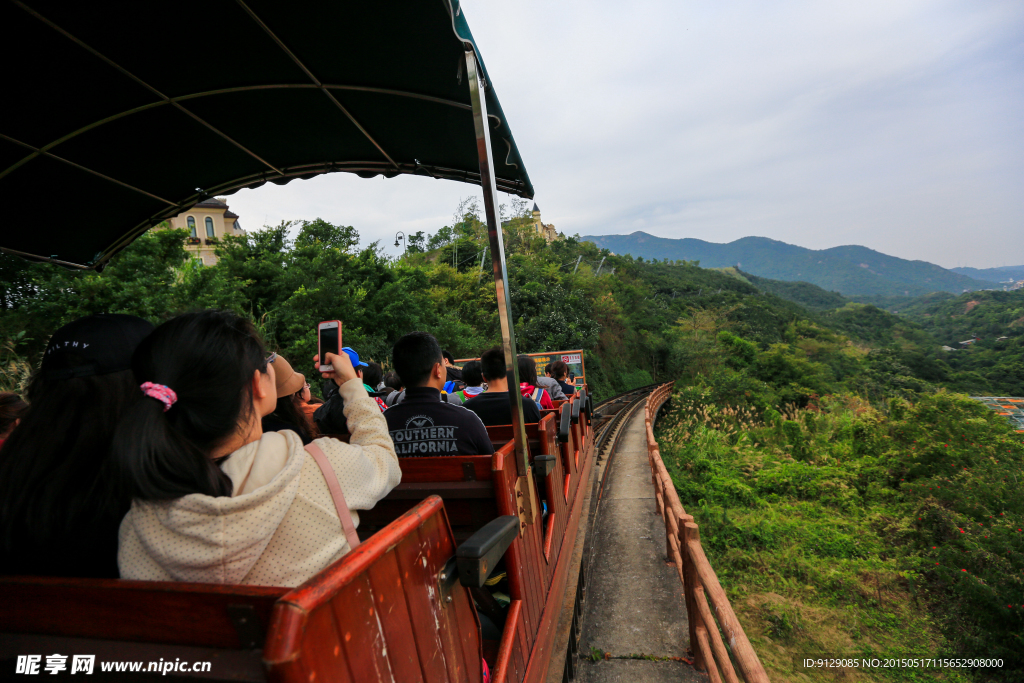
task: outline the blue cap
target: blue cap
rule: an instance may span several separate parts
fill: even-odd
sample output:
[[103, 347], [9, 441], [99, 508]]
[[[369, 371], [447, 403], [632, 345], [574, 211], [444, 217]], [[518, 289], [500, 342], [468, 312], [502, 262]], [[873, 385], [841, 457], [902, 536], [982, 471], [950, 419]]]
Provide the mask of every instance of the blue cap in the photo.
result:
[[368, 367], [367, 363], [361, 361], [357, 352], [350, 347], [343, 347], [342, 350], [344, 352], [348, 355], [352, 363], [353, 367]]

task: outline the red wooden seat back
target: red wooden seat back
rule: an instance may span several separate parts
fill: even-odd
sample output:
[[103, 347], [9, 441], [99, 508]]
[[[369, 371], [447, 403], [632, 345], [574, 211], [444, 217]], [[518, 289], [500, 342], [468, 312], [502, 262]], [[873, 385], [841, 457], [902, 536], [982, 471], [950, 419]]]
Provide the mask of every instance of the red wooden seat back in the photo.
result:
[[360, 538], [366, 539], [431, 495], [437, 495], [445, 501], [449, 521], [456, 530], [457, 538], [461, 540], [497, 515], [491, 478], [492, 456], [488, 455], [470, 456], [399, 457], [402, 474], [402, 482], [370, 510], [359, 511], [360, 524], [358, 530]]
[[[402, 471], [402, 482], [372, 509], [360, 512], [360, 538], [367, 538], [429, 495], [439, 495], [444, 501], [447, 514], [458, 540], [462, 540], [484, 524], [499, 515], [495, 499], [492, 480], [493, 456], [436, 456], [399, 458]], [[539, 454], [559, 454], [555, 440], [557, 424], [553, 416], [544, 416], [540, 423], [526, 424], [531, 458]], [[486, 427], [492, 441], [500, 448], [509, 446], [512, 439], [512, 425]]]
[[399, 457], [402, 474], [402, 484], [415, 483], [472, 481], [489, 481], [491, 477], [491, 455], [465, 455], [457, 456]]
[[250, 643], [243, 642], [236, 623], [240, 616], [247, 613], [255, 617], [264, 628], [268, 625], [273, 603], [287, 592], [287, 588], [95, 579], [32, 577], [1, 577], [0, 582], [3, 606], [0, 610], [0, 633], [11, 633], [233, 649], [251, 647]]
[[320, 574], [283, 597], [275, 607], [263, 655], [272, 680], [290, 683], [369, 681], [464, 681], [481, 682], [481, 643], [475, 610], [467, 590], [456, 582], [446, 590], [439, 584], [439, 575], [456, 549], [440, 497], [431, 496]]

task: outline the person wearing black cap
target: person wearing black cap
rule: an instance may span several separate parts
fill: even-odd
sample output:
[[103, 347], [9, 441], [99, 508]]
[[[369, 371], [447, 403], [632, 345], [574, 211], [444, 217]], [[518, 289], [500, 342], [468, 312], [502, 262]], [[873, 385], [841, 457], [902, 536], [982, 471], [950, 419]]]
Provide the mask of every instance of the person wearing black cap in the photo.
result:
[[102, 314], [79, 319], [57, 330], [48, 342], [39, 371], [33, 377], [25, 394], [31, 406], [0, 452], [0, 574], [117, 578], [118, 528], [130, 505], [130, 496], [120, 483], [109, 451], [116, 424], [128, 407], [145, 398], [131, 370], [131, 357], [136, 347], [154, 328], [142, 318], [128, 315]]

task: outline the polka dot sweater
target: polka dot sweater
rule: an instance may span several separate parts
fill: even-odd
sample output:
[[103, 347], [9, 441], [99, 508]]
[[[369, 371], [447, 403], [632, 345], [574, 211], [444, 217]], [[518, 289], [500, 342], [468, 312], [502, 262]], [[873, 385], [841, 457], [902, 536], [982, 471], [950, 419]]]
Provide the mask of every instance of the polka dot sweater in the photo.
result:
[[[195, 493], [172, 501], [152, 502], [135, 501], [120, 527], [118, 562], [122, 579], [220, 583], [295, 587], [350, 551], [326, 482], [313, 458], [304, 449], [300, 437], [292, 431], [266, 432], [261, 439], [236, 450], [221, 466], [234, 484], [232, 497], [213, 497]], [[356, 378], [339, 387], [346, 404], [344, 411], [351, 433], [351, 444], [328, 438], [314, 440], [332, 464], [357, 527], [360, 521], [356, 510], [371, 508], [399, 483], [402, 475], [384, 416]]]

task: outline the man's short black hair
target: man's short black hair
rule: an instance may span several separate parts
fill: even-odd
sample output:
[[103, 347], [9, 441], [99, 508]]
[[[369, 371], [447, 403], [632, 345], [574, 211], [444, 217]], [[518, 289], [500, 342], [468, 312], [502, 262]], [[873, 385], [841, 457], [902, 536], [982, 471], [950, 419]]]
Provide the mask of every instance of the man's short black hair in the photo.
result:
[[443, 359], [447, 360], [450, 364], [454, 365], [454, 358], [452, 354], [447, 350], [443, 350], [441, 351]]
[[567, 364], [560, 360], [552, 363], [551, 369], [551, 373], [554, 378], [558, 380], [563, 380], [568, 373], [569, 369]]
[[462, 380], [468, 387], [478, 387], [483, 383], [483, 378], [480, 361], [473, 360], [466, 363], [462, 369]]
[[384, 385], [396, 390], [401, 390], [404, 386], [398, 374], [393, 369], [384, 375], [383, 380]]
[[480, 361], [483, 378], [488, 381], [506, 378], [506, 365], [503, 350], [499, 347], [495, 347], [484, 352], [481, 357]]
[[549, 363], [545, 366], [544, 370], [545, 374], [550, 374], [552, 370], [552, 365], [553, 364]]
[[363, 369], [363, 383], [376, 390], [376, 388], [381, 382], [383, 378], [383, 370], [381, 365], [373, 361], [368, 361], [367, 367]]
[[435, 337], [426, 332], [419, 331], [406, 334], [397, 341], [392, 352], [394, 368], [405, 387], [416, 387], [425, 383], [429, 377], [434, 366], [441, 361], [442, 357], [441, 349]]

